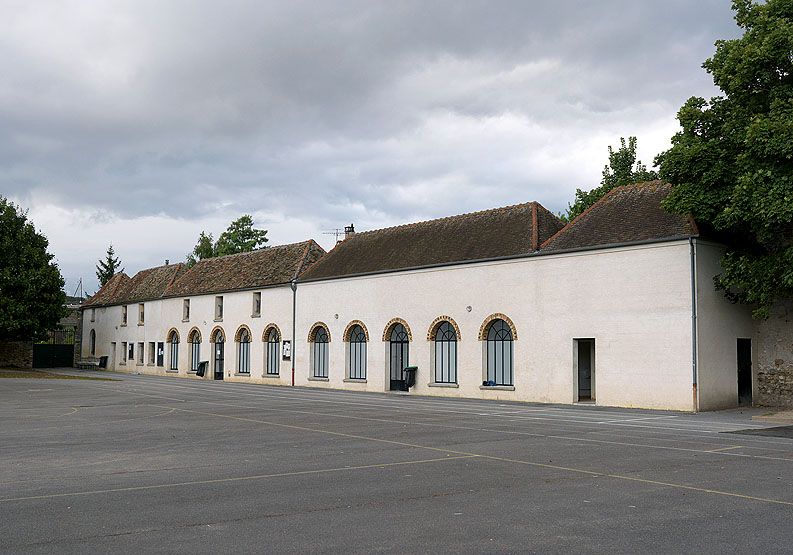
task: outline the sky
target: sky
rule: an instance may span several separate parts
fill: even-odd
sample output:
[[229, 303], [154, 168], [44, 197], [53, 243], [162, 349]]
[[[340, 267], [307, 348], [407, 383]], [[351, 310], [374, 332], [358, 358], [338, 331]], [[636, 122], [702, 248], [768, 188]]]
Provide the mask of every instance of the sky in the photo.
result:
[[89, 294], [97, 289], [95, 266], [111, 242], [129, 274], [165, 262], [183, 261], [203, 229], [216, 237], [241, 214], [251, 214], [273, 246], [313, 238], [328, 249], [336, 242], [331, 230], [353, 223], [359, 231], [536, 200], [555, 213], [567, 207], [577, 188], [589, 189], [599, 184], [609, 145], [618, 146], [620, 137], [638, 136], [639, 158], [649, 166], [677, 130], [675, 114], [687, 97], [718, 94], [701, 63], [713, 53], [715, 40], [738, 36], [728, 0], [479, 1], [475, 0], [324, 1], [89, 0], [0, 0], [0, 194], [19, 204], [48, 239], [70, 294], [81, 277]]

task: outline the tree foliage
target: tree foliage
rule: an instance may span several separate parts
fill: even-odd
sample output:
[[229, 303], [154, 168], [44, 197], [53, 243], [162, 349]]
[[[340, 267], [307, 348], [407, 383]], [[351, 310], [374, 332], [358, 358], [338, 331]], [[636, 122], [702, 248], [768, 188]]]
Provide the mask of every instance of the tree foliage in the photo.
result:
[[123, 272], [125, 268], [121, 268], [121, 262], [119, 258], [115, 257], [115, 253], [112, 244], [110, 244], [106, 252], [105, 258], [99, 260], [96, 266], [96, 274], [101, 288], [103, 286], [117, 273]]
[[716, 284], [732, 301], [754, 304], [756, 317], [766, 317], [775, 300], [793, 297], [793, 0], [769, 0], [762, 4], [747, 0], [733, 0], [735, 19], [744, 32], [739, 39], [717, 41], [715, 54], [703, 64], [724, 95], [707, 100], [693, 96], [680, 109], [677, 116], [682, 130], [673, 137], [671, 148], [657, 157], [661, 177], [676, 186], [664, 205], [673, 212], [693, 215], [696, 220], [723, 236], [729, 247], [722, 260], [723, 271], [716, 279]]
[[254, 221], [250, 215], [244, 215], [231, 223], [226, 230], [219, 236], [217, 241], [213, 241], [213, 234], [202, 231], [194, 248], [187, 258], [187, 266], [192, 266], [199, 260], [226, 255], [252, 251], [263, 246], [269, 240], [266, 236], [267, 230], [253, 228]]
[[0, 196], [0, 340], [9, 341], [19, 340], [23, 341], [45, 339], [48, 330], [56, 328], [59, 321], [66, 313], [65, 304], [64, 281], [57, 266], [53, 261], [53, 255], [47, 252], [48, 240], [41, 234], [37, 232], [25, 213], [6, 199]]
[[657, 179], [658, 175], [652, 171], [648, 171], [645, 165], [638, 161], [636, 152], [637, 146], [637, 137], [629, 137], [628, 142], [621, 136], [620, 141], [620, 148], [615, 151], [612, 146], [608, 146], [609, 163], [604, 168], [600, 186], [589, 191], [577, 189], [574, 202], [568, 205], [566, 213], [560, 214], [560, 218], [566, 222], [571, 221], [609, 192], [616, 187], [628, 184]]

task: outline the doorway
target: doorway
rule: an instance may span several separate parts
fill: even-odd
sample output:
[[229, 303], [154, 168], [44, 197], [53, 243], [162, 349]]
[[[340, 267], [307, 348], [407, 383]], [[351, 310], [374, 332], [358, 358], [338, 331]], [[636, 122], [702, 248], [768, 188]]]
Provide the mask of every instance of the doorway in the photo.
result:
[[738, 404], [744, 406], [752, 405], [752, 371], [751, 348], [751, 339], [745, 338], [737, 338], [737, 367], [738, 389]]
[[218, 332], [215, 337], [214, 350], [214, 380], [224, 380], [224, 339], [222, 332]]
[[409, 340], [407, 332], [404, 326], [398, 323], [393, 326], [389, 339], [390, 388], [393, 391], [409, 391], [407, 385], [404, 379], [404, 370], [409, 364]]
[[577, 400], [580, 402], [595, 401], [594, 388], [595, 350], [595, 339], [575, 339], [575, 349], [574, 354], [576, 358]]

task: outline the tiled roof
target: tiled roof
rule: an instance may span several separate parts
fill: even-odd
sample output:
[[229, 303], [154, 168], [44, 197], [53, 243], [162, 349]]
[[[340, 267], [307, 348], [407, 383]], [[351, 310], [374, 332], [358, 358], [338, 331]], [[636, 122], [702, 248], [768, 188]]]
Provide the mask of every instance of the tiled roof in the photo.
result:
[[356, 274], [395, 270], [527, 254], [537, 250], [542, 242], [564, 226], [559, 219], [536, 202], [517, 205], [371, 231], [357, 233], [341, 242], [302, 276], [303, 280], [324, 279]]
[[104, 286], [100, 288], [97, 292], [81, 305], [83, 307], [108, 305], [113, 303], [113, 299], [128, 285], [130, 278], [124, 273], [117, 273], [108, 280]]
[[123, 298], [124, 302], [131, 303], [154, 299], [161, 297], [168, 288], [179, 276], [184, 274], [186, 270], [186, 265], [182, 263], [167, 265], [141, 270], [130, 279], [127, 285], [123, 290], [119, 292], [119, 296]]
[[186, 296], [255, 288], [288, 283], [322, 256], [325, 251], [313, 240], [303, 242], [266, 248], [239, 254], [201, 260], [181, 276], [169, 287], [163, 296]]
[[541, 252], [553, 252], [619, 244], [697, 236], [699, 231], [695, 222], [691, 218], [668, 212], [661, 206], [661, 201], [672, 191], [672, 185], [659, 181], [652, 181], [615, 188], [542, 245]]
[[147, 301], [165, 297], [198, 295], [219, 292], [226, 292], [288, 283], [324, 255], [325, 251], [313, 239], [304, 242], [262, 249], [250, 252], [202, 260], [189, 269], [182, 263], [141, 270], [131, 278], [123, 274], [117, 274], [88, 301], [81, 307], [116, 305]]

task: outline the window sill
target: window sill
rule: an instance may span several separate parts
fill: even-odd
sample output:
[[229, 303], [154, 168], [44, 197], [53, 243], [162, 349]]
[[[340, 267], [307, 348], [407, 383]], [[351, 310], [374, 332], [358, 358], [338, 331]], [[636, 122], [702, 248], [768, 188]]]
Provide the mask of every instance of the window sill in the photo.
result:
[[189, 318], [185, 319], [183, 317], [182, 322], [184, 323], [188, 323], [190, 321]]
[[223, 320], [223, 318], [216, 318], [212, 321], [217, 322], [222, 322]]
[[197, 370], [188, 370], [187, 374], [197, 374]]
[[144, 326], [145, 324], [141, 322], [140, 322], [136, 325], [139, 326]]
[[428, 387], [450, 388], [459, 388], [459, 384], [455, 383], [430, 383], [426, 385], [430, 386]]
[[127, 324], [126, 323], [122, 323], [121, 322], [120, 327], [127, 327]]
[[137, 365], [135, 366], [143, 366], [145, 365], [141, 362], [139, 362], [135, 364]]
[[315, 381], [328, 382], [330, 378], [326, 377], [317, 377], [311, 376], [307, 378], [310, 381]]
[[367, 379], [355, 378], [345, 378], [342, 382], [349, 383], [367, 383]]
[[513, 386], [501, 385], [492, 386], [488, 386], [480, 385], [479, 388], [481, 390], [490, 390], [511, 391], [515, 391], [515, 387]]
[[169, 369], [165, 371], [168, 373], [177, 373], [180, 371], [177, 369]]
[[232, 375], [237, 376], [249, 377], [251, 376], [250, 372], [236, 372]]
[[261, 314], [253, 314], [252, 313], [251, 318], [260, 318], [261, 316]]
[[279, 379], [281, 377], [280, 374], [269, 374], [265, 373], [264, 375], [263, 373], [263, 378], [275, 379]]
[[119, 362], [118, 364], [121, 366], [125, 366], [128, 364], [125, 362]]

